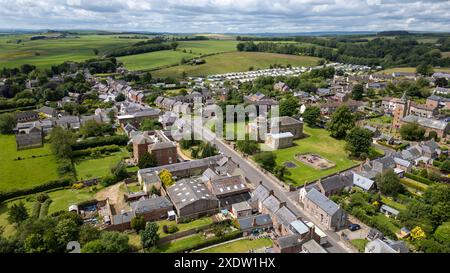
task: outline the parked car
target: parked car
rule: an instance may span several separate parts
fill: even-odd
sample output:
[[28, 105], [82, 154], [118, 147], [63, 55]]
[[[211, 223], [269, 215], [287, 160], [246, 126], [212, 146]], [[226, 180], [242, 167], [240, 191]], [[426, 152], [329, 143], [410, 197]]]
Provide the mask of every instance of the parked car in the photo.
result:
[[361, 229], [361, 226], [358, 224], [353, 224], [349, 225], [348, 229], [351, 231], [356, 231]]

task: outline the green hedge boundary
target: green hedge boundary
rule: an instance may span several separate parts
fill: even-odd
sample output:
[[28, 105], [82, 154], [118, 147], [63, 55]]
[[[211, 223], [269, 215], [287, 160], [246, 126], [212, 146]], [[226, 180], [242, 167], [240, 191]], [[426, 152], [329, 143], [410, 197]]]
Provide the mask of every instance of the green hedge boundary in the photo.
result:
[[427, 185], [430, 185], [434, 183], [434, 182], [430, 180], [427, 178], [425, 178], [421, 176], [415, 175], [411, 173], [405, 173], [405, 177], [409, 178], [413, 180], [415, 180], [419, 182], [423, 183]]
[[74, 180], [70, 179], [64, 179], [60, 180], [50, 181], [48, 182], [31, 188], [25, 189], [6, 191], [1, 191], [0, 194], [0, 202], [4, 202], [4, 201], [18, 197], [24, 196], [37, 193], [55, 189], [57, 188], [61, 188], [71, 186]]

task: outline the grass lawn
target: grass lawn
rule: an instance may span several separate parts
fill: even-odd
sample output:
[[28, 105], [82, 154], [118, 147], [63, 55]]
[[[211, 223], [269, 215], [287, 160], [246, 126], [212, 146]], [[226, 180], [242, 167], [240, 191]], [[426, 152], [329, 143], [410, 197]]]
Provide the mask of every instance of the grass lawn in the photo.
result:
[[204, 76], [223, 73], [248, 71], [251, 66], [256, 70], [268, 68], [271, 65], [276, 64], [298, 66], [309, 66], [316, 65], [319, 59], [314, 57], [268, 53], [252, 52], [231, 52], [205, 57], [206, 63], [201, 65], [191, 66], [193, 65], [182, 65], [154, 71], [152, 74], [156, 77], [165, 77], [170, 76], [179, 78], [182, 77], [183, 72], [187, 72], [187, 76]]
[[365, 251], [365, 246], [367, 245], [368, 241], [369, 240], [363, 239], [355, 239], [350, 241], [352, 245], [353, 245], [357, 248], [360, 253], [364, 253]]
[[[48, 214], [63, 210], [66, 211], [70, 205], [93, 199], [95, 194], [91, 187], [87, 187], [79, 190], [69, 189], [62, 189], [54, 191], [49, 191], [47, 192], [49, 196], [53, 202], [50, 204]], [[28, 213], [31, 214], [34, 202], [35, 202], [34, 195], [24, 196], [24, 197], [0, 204], [0, 226], [5, 227], [5, 235], [8, 236], [14, 234], [15, 228], [7, 222], [8, 212], [8, 207], [16, 203], [23, 202], [28, 210]]]
[[170, 235], [163, 232], [163, 226], [165, 225], [169, 226], [170, 225], [175, 225], [179, 228], [178, 232], [179, 232], [196, 228], [197, 228], [214, 223], [211, 217], [205, 217], [203, 218], [197, 219], [187, 223], [176, 224], [176, 222], [174, 221], [165, 220], [157, 221], [157, 223], [159, 227], [159, 232], [160, 238]]
[[[357, 165], [360, 162], [349, 159], [344, 147], [345, 145], [345, 141], [336, 140], [329, 135], [329, 132], [323, 129], [316, 128], [312, 128], [305, 126], [304, 131], [308, 136], [302, 139], [294, 141], [295, 146], [285, 149], [274, 151], [277, 157], [277, 165], [281, 165], [285, 162], [289, 161], [295, 163], [298, 167], [290, 169], [291, 174], [286, 177], [295, 186], [300, 186], [304, 184], [334, 173], [338, 172]], [[301, 154], [303, 153], [312, 153], [317, 154], [333, 162], [337, 166], [326, 170], [319, 170], [307, 165], [306, 165], [295, 159], [295, 154]]]
[[170, 253], [175, 253], [180, 251], [188, 247], [193, 246], [200, 242], [205, 240], [204, 236], [200, 234], [195, 234], [184, 238], [161, 245], [157, 247], [157, 252]]
[[78, 180], [88, 179], [93, 178], [99, 178], [108, 175], [110, 172], [110, 168], [119, 162], [124, 158], [128, 156], [128, 152], [124, 150], [120, 152], [114, 153], [109, 156], [104, 157], [96, 159], [92, 159], [82, 160], [76, 163], [75, 167]]
[[[78, 35], [75, 37], [61, 39], [39, 40], [30, 41], [29, 39], [32, 35], [9, 35], [0, 38], [0, 68], [5, 67], [18, 67], [24, 63], [35, 65], [41, 68], [49, 68], [53, 65], [62, 63], [66, 61], [75, 61], [80, 62], [91, 58], [95, 58], [94, 49], [98, 49], [101, 55], [109, 50], [133, 44], [144, 40], [138, 39], [121, 39], [113, 35]], [[23, 42], [17, 43], [19, 39]]]
[[266, 238], [263, 238], [254, 240], [244, 239], [229, 243], [199, 251], [199, 253], [246, 253], [250, 250], [254, 250], [259, 249], [266, 247], [271, 247], [272, 243], [271, 239]]
[[386, 217], [384, 214], [378, 213], [380, 214], [374, 215], [376, 216], [371, 216], [372, 221], [374, 221], [378, 223], [380, 225], [384, 226], [388, 229], [393, 233], [395, 234], [400, 228], [398, 224], [394, 221], [396, 221], [395, 219]]
[[[56, 158], [52, 154], [48, 143], [44, 147], [40, 148], [18, 151], [16, 149], [15, 135], [0, 135], [0, 191], [29, 188], [49, 181], [58, 179], [57, 167], [58, 167]], [[14, 161], [14, 159], [20, 157], [24, 160]]]

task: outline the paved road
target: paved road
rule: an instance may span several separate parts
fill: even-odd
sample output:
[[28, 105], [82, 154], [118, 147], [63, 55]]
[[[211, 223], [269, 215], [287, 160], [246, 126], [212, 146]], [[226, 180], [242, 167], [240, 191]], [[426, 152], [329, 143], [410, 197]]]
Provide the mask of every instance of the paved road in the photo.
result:
[[[298, 192], [288, 192], [269, 176], [265, 174], [257, 167], [221, 140], [216, 138], [215, 134], [208, 129], [203, 127], [195, 127], [194, 130], [197, 134], [202, 134], [204, 140], [214, 144], [224, 155], [232, 158], [235, 163], [239, 164], [240, 169], [244, 172], [247, 179], [256, 186], [261, 182], [268, 188], [273, 190], [275, 195], [283, 202], [286, 202], [287, 207], [298, 216], [302, 217], [302, 219], [315, 223], [315, 221], [304, 214], [299, 204], [296, 200], [298, 199]], [[326, 249], [331, 253], [343, 253], [351, 251], [347, 247], [343, 246], [343, 242], [339, 242], [339, 237], [335, 232], [325, 231], [328, 236], [328, 240], [331, 246]]]

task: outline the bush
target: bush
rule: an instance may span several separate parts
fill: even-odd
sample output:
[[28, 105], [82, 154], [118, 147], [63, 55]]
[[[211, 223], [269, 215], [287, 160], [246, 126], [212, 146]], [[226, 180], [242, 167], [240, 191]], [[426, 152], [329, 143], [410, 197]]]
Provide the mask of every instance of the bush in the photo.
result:
[[167, 228], [167, 232], [165, 233], [171, 234], [175, 233], [179, 231], [179, 228], [175, 225], [169, 225], [168, 227], [166, 226]]
[[41, 203], [45, 202], [48, 198], [49, 200], [49, 195], [47, 193], [43, 192], [44, 193], [39, 193], [36, 198], [36, 200], [40, 202]]
[[48, 210], [50, 205], [52, 201], [51, 199], [47, 199], [42, 205], [40, 211], [39, 218], [42, 219], [46, 217], [47, 217], [48, 213]]
[[41, 203], [38, 201], [36, 201], [33, 205], [32, 215], [30, 215], [34, 218], [38, 218], [40, 214], [41, 207]]

